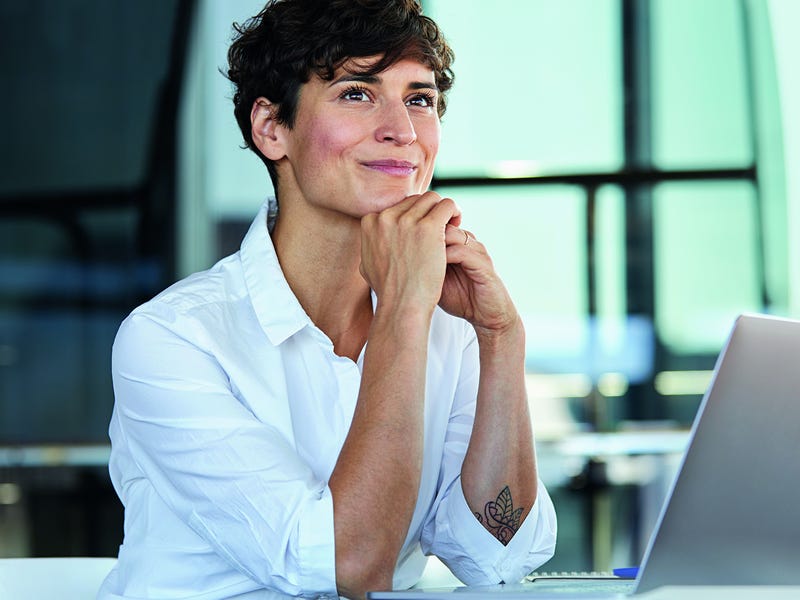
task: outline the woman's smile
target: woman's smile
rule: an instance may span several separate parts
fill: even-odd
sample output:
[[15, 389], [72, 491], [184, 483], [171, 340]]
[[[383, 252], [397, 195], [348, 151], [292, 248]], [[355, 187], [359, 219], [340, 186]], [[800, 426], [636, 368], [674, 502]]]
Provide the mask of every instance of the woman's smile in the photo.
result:
[[407, 177], [413, 175], [417, 168], [415, 164], [408, 161], [389, 159], [378, 159], [380, 160], [366, 161], [360, 163], [369, 169], [383, 173], [395, 177]]

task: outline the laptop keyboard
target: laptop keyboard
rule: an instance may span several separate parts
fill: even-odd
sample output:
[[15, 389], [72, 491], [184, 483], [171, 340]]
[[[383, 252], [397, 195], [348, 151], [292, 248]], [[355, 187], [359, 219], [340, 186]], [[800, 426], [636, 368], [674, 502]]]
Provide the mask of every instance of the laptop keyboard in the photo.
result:
[[633, 590], [634, 580], [617, 577], [610, 573], [598, 572], [574, 572], [542, 573], [534, 572], [524, 578], [525, 583], [534, 587], [540, 592], [574, 594], [630, 594]]

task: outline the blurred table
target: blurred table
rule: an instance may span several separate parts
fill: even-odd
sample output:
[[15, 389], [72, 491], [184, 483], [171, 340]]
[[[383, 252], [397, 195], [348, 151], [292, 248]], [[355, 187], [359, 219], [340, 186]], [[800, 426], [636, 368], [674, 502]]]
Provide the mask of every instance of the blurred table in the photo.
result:
[[110, 453], [110, 444], [77, 445], [59, 444], [50, 445], [26, 445], [0, 446], [0, 467], [45, 467], [68, 466], [107, 466]]

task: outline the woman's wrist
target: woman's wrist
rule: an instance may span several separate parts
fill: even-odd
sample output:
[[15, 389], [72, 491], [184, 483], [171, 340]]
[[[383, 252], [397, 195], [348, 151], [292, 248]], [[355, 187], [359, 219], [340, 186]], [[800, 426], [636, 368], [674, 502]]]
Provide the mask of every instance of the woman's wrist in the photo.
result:
[[379, 299], [376, 308], [370, 334], [371, 339], [375, 333], [385, 331], [392, 336], [395, 342], [399, 344], [408, 343], [414, 343], [414, 340], [427, 341], [433, 314], [433, 308], [429, 308], [419, 303], [411, 302], [395, 302], [383, 301]]
[[482, 350], [515, 349], [524, 351], [525, 343], [525, 336], [524, 325], [519, 314], [515, 313], [513, 318], [509, 319], [507, 323], [490, 328], [488, 327], [474, 326], [479, 346]]

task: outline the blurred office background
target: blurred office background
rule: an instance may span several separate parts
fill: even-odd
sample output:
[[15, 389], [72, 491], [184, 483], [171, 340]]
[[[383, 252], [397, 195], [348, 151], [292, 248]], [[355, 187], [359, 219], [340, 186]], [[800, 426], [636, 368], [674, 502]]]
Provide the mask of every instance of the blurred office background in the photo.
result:
[[[559, 549], [545, 570], [591, 570], [638, 563], [717, 356], [736, 315], [747, 310], [800, 317], [800, 138], [800, 76], [793, 59], [800, 54], [800, 2], [780, 0], [424, 0], [425, 11], [439, 21], [456, 51], [456, 80], [445, 119], [435, 187], [462, 205], [465, 225], [487, 244], [524, 317], [528, 333], [528, 383], [541, 471], [559, 512]], [[232, 24], [258, 12], [262, 0], [1, 0], [0, 5], [0, 70], [2, 74], [0, 158], [0, 556], [115, 555], [122, 536], [122, 510], [107, 476], [107, 425], [113, 402], [109, 370], [110, 348], [118, 324], [133, 307], [189, 272], [206, 268], [235, 249], [260, 203], [272, 190], [264, 167], [242, 144], [231, 110], [229, 82], [221, 75]]]

